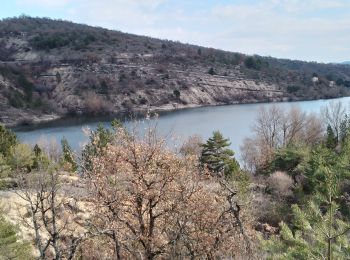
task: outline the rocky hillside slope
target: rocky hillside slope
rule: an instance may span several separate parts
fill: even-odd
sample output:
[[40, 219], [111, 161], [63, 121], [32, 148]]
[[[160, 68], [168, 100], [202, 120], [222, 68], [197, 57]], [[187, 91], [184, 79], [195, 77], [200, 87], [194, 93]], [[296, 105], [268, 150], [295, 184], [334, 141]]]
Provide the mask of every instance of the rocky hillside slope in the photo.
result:
[[59, 118], [67, 115], [124, 113], [151, 110], [165, 110], [210, 105], [287, 100], [300, 100], [336, 97], [350, 95], [350, 65], [344, 65], [311, 63], [246, 55], [135, 35], [63, 21], [40, 18], [20, 17], [0, 20], [0, 122], [8, 125], [33, 123]]

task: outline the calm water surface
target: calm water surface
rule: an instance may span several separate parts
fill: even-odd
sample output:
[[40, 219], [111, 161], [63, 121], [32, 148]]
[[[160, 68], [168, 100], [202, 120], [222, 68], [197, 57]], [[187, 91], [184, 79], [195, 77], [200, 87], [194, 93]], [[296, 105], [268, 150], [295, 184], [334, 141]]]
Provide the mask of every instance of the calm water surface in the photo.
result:
[[[232, 143], [231, 147], [239, 157], [239, 148], [242, 143], [244, 138], [251, 135], [251, 129], [260, 107], [268, 108], [273, 105], [288, 109], [294, 106], [299, 107], [300, 109], [309, 113], [320, 113], [320, 109], [331, 102], [340, 101], [347, 107], [350, 102], [350, 97], [330, 100], [323, 100], [296, 102], [266, 103], [260, 104], [246, 104], [222, 106], [197, 108], [177, 111], [161, 115], [157, 118], [157, 123], [160, 134], [168, 136], [169, 142], [174, 143], [173, 139], [175, 136], [178, 143], [185, 139], [190, 135], [197, 134], [206, 139], [216, 130], [220, 130], [224, 136], [230, 138]], [[82, 128], [86, 126], [93, 130], [101, 123], [109, 128], [110, 122], [106, 119], [101, 118], [94, 121], [83, 119], [74, 119], [61, 121], [48, 124], [44, 126], [26, 127], [15, 130], [21, 141], [31, 144], [35, 144], [40, 138], [55, 139], [58, 144], [63, 137], [67, 138], [73, 148], [77, 151], [87, 142], [88, 137], [83, 133]], [[147, 122], [142, 122], [137, 125], [142, 129], [146, 127]], [[134, 123], [131, 121], [125, 121], [126, 126], [129, 127]]]

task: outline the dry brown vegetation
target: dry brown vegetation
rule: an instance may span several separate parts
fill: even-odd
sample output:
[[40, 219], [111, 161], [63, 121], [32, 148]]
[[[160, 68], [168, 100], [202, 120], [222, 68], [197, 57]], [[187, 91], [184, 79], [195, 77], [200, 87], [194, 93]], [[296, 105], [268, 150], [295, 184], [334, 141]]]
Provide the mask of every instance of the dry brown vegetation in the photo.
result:
[[53, 169], [49, 169], [30, 174], [26, 173], [20, 174], [19, 189], [16, 193], [22, 200], [22, 206], [24, 210], [19, 209], [23, 225], [30, 230], [34, 241], [34, 246], [38, 254], [39, 259], [74, 259], [78, 247], [85, 237], [87, 232], [84, 226], [81, 222], [79, 224], [76, 213], [69, 203], [68, 197], [62, 193], [60, 177], [57, 171]]
[[89, 174], [94, 200], [97, 207], [94, 222], [95, 231], [110, 238], [115, 258], [170, 258], [174, 259], [193, 258], [206, 258], [210, 259], [228, 257], [247, 258], [251, 252], [251, 234], [249, 228], [249, 220], [246, 209], [240, 207], [237, 200], [235, 189], [223, 180], [212, 177], [209, 172], [201, 172], [197, 166], [196, 157], [192, 156], [181, 157], [166, 149], [164, 141], [157, 138], [152, 130], [148, 132], [143, 140], [137, 140], [134, 135], [130, 136], [124, 129], [119, 129], [113, 144], [108, 146], [104, 155], [95, 159], [93, 169]]
[[112, 104], [102, 97], [93, 92], [87, 92], [87, 93], [83, 95], [84, 107], [84, 112], [87, 114], [96, 115], [107, 114], [111, 111], [112, 107]]
[[242, 156], [245, 163], [246, 168], [252, 172], [262, 170], [271, 160], [275, 150], [279, 148], [287, 147], [289, 144], [301, 143], [309, 145], [313, 145], [323, 140], [324, 134], [324, 127], [322, 121], [313, 114], [308, 114], [295, 107], [290, 110], [284, 110], [275, 106], [268, 109], [262, 108], [259, 112], [255, 124], [252, 129], [254, 134], [253, 136], [245, 139], [241, 148], [242, 152]]
[[[255, 232], [252, 227], [253, 223], [249, 207], [243, 204], [238, 192], [238, 183], [226, 180], [199, 166], [196, 149], [182, 155], [168, 149], [165, 141], [157, 135], [156, 128], [149, 127], [143, 136], [135, 130], [129, 131], [119, 125], [115, 125], [115, 132], [106, 146], [100, 149], [98, 153], [91, 157], [92, 166], [84, 171], [84, 176], [69, 177], [57, 169], [60, 163], [56, 159], [57, 146], [50, 148], [49, 142], [41, 142], [41, 146], [54, 160], [50, 163], [42, 156], [38, 168], [28, 172], [26, 167], [17, 167], [16, 171], [18, 187], [16, 193], [19, 198], [17, 216], [22, 230], [32, 241], [34, 255], [41, 259], [203, 259], [229, 258], [246, 259], [255, 257]], [[103, 136], [96, 135], [92, 143], [97, 145]], [[194, 147], [199, 147], [197, 138]]]

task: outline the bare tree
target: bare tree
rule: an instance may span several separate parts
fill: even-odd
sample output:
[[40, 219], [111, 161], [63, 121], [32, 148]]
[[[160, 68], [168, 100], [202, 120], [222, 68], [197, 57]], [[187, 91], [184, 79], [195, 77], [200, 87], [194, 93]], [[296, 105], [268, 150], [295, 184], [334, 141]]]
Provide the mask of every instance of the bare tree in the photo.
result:
[[182, 157], [171, 151], [166, 149], [164, 140], [158, 138], [155, 129], [148, 129], [141, 139], [139, 133], [129, 132], [120, 127], [117, 131], [113, 143], [109, 145], [104, 153], [94, 159], [93, 168], [89, 174], [96, 210], [96, 218], [92, 226], [95, 232], [105, 235], [111, 239], [114, 249], [114, 258], [139, 258], [153, 259], [157, 257], [166, 258], [204, 258], [231, 257], [235, 256], [246, 257], [249, 253], [249, 234], [243, 231], [247, 226], [247, 216], [244, 209], [237, 202], [235, 190], [227, 183], [220, 179], [216, 179], [206, 172], [201, 172], [195, 156], [188, 156]]
[[67, 205], [67, 200], [63, 193], [60, 194], [61, 186], [59, 175], [55, 169], [50, 169], [46, 170], [41, 170], [37, 172], [26, 173], [20, 174], [19, 189], [16, 193], [25, 203], [25, 207], [28, 213], [22, 214], [22, 219], [25, 225], [33, 231], [34, 235], [35, 247], [39, 253], [39, 259], [73, 259], [79, 245], [85, 237], [85, 231], [81, 228], [79, 233], [79, 227], [74, 221], [74, 213]]
[[47, 158], [52, 162], [58, 163], [60, 161], [62, 152], [60, 147], [58, 144], [56, 139], [52, 138], [53, 139], [48, 139], [44, 136], [41, 136], [37, 142], [38, 145]]
[[246, 138], [241, 148], [242, 152], [242, 158], [247, 169], [251, 171], [264, 168], [270, 161], [273, 156], [274, 150], [285, 147], [293, 143], [304, 143], [310, 145], [314, 145], [322, 140], [324, 133], [324, 128], [320, 120], [315, 115], [302, 112], [299, 108], [293, 107], [288, 111], [282, 109], [275, 106], [273, 106], [269, 109], [262, 108], [259, 112], [253, 128], [254, 135], [250, 138]]
[[322, 109], [322, 114], [324, 122], [331, 127], [334, 133], [337, 140], [339, 141], [340, 137], [340, 132], [341, 124], [345, 119], [346, 114], [346, 110], [342, 102], [338, 101], [339, 102], [330, 102], [330, 104]]
[[264, 143], [271, 147], [275, 147], [279, 145], [281, 141], [281, 132], [278, 131], [283, 127], [283, 110], [276, 106], [272, 106], [268, 111], [262, 106], [260, 110], [257, 117], [256, 122], [252, 130], [262, 139]]

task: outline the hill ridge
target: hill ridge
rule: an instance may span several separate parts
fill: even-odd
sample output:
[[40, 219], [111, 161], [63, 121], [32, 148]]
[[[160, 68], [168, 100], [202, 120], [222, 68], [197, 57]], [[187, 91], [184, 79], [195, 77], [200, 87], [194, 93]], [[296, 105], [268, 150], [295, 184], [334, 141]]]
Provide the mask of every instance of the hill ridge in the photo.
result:
[[65, 21], [46, 18], [33, 18], [24, 16], [17, 18], [8, 18], [0, 21], [0, 122], [9, 125], [38, 122], [44, 119], [49, 120], [74, 114], [114, 114], [153, 110], [166, 110], [190, 107], [225, 104], [331, 98], [349, 95], [350, 79], [350, 65], [326, 64], [248, 55], [137, 35]]

